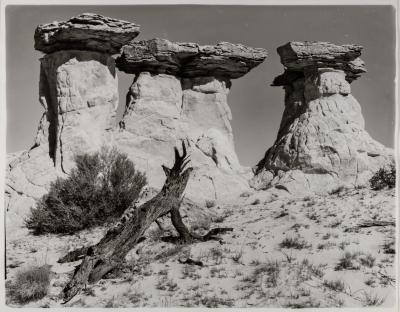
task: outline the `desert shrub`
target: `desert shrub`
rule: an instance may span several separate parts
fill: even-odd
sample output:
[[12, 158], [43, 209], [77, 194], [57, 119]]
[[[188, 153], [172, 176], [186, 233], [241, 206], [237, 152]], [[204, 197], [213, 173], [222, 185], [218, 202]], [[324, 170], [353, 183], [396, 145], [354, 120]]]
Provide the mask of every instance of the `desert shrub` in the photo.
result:
[[363, 306], [379, 306], [383, 304], [385, 300], [385, 298], [381, 297], [378, 295], [371, 292], [369, 293], [365, 291], [364, 290], [362, 300]]
[[359, 259], [359, 260], [362, 265], [367, 267], [370, 268], [374, 267], [376, 259], [376, 258], [369, 254], [367, 254]]
[[358, 255], [357, 253], [345, 252], [345, 253], [339, 260], [334, 269], [336, 270], [334, 271], [347, 270], [357, 270], [360, 268], [353, 262], [357, 259]]
[[36, 207], [31, 209], [31, 214], [25, 222], [26, 226], [36, 234], [49, 233], [72, 233], [83, 229], [113, 221], [122, 215], [131, 203], [137, 199], [146, 182], [146, 178], [144, 174], [136, 170], [133, 162], [128, 159], [127, 155], [119, 152], [114, 148], [110, 149], [104, 147], [98, 153], [77, 155], [74, 158], [76, 166], [66, 179], [59, 178], [50, 185], [50, 190], [37, 203]]
[[308, 243], [303, 239], [298, 237], [286, 237], [279, 245], [280, 248], [297, 249], [307, 249], [312, 247], [312, 245]]
[[323, 286], [325, 286], [327, 288], [337, 292], [344, 292], [345, 290], [345, 285], [343, 281], [338, 279], [334, 280], [324, 280], [323, 282]]
[[381, 168], [371, 177], [370, 181], [370, 185], [373, 190], [380, 190], [386, 187], [391, 188], [395, 187], [396, 179], [396, 170], [395, 165], [396, 164], [393, 163]]
[[44, 265], [42, 266], [36, 266], [28, 268], [17, 273], [15, 281], [9, 286], [8, 293], [11, 299], [19, 303], [26, 303], [30, 301], [37, 300], [41, 299], [47, 295], [50, 282], [50, 269], [48, 265]]

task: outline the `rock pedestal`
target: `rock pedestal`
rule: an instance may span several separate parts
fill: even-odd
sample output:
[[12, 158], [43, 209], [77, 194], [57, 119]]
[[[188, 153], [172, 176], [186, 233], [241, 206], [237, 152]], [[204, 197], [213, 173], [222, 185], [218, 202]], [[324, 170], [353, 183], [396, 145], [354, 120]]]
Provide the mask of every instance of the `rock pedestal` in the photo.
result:
[[118, 53], [122, 46], [130, 41], [138, 35], [139, 27], [132, 23], [86, 13], [73, 18], [66, 22], [57, 22], [38, 26], [35, 33], [35, 48], [47, 54], [41, 59], [39, 91], [39, 99], [44, 109], [33, 147], [29, 150], [13, 157], [9, 162], [6, 185], [6, 199], [7, 219], [13, 219], [6, 224], [14, 227], [21, 224], [34, 202], [46, 192], [51, 182], [58, 176], [62, 176], [74, 166], [73, 154], [98, 150], [102, 144], [110, 140], [110, 134], [115, 122], [115, 116], [118, 103], [118, 87], [114, 60], [110, 54]]
[[266, 56], [265, 50], [251, 48], [224, 42], [211, 46], [202, 46], [192, 43], [174, 43], [160, 38], [146, 41], [134, 42], [124, 47], [121, 55], [116, 62], [119, 69], [135, 76], [127, 96], [127, 104], [122, 123], [123, 127], [115, 136], [116, 144], [131, 157], [142, 170], [146, 171], [150, 184], [156, 187], [162, 186], [164, 176], [160, 164], [170, 164], [173, 158], [173, 147], [181, 140], [189, 140], [191, 156], [191, 164], [194, 168], [186, 193], [186, 197], [204, 202], [206, 200], [225, 200], [233, 197], [249, 187], [243, 173], [234, 149], [233, 135], [230, 123], [232, 116], [227, 100], [232, 79], [241, 77], [264, 60]]
[[324, 42], [291, 42], [277, 49], [286, 72], [274, 79], [273, 86], [282, 86], [285, 90], [285, 108], [277, 138], [273, 146], [267, 150], [265, 156], [255, 168], [255, 175], [250, 184], [257, 189], [276, 187], [295, 194], [309, 192], [322, 193], [331, 191], [341, 185], [365, 185], [372, 174], [391, 159], [391, 151], [370, 137], [364, 128], [364, 121], [359, 103], [351, 94], [350, 83], [366, 70], [363, 62], [360, 58], [362, 47], [355, 45], [336, 45]]

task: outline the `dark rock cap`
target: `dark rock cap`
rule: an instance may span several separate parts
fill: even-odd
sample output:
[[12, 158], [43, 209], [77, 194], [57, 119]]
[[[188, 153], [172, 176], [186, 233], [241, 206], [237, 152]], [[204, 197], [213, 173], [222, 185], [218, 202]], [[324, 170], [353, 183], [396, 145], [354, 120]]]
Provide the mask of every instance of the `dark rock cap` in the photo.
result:
[[295, 75], [289, 72], [303, 72], [310, 69], [317, 68], [330, 68], [343, 70], [346, 74], [346, 79], [351, 81], [359, 77], [361, 73], [366, 72], [365, 64], [359, 57], [363, 48], [362, 46], [352, 44], [338, 45], [327, 42], [290, 42], [282, 46], [278, 47], [277, 51], [281, 58], [281, 62], [286, 68], [286, 72], [275, 79], [273, 85], [280, 85], [285, 84], [287, 79], [295, 77]]
[[125, 21], [102, 16], [102, 15], [90, 13], [84, 13], [66, 21], [60, 22], [55, 22], [40, 25], [36, 28], [34, 37], [35, 41], [35, 49], [45, 53], [49, 53], [61, 50], [86, 50], [97, 51], [112, 54], [119, 53], [122, 46], [128, 43], [138, 35], [140, 30], [140, 26], [130, 22]]
[[226, 42], [221, 42], [215, 45], [206, 45], [202, 46], [195, 43], [179, 43], [171, 42], [165, 39], [160, 39], [159, 38], [143, 41], [133, 42], [123, 47], [121, 56], [117, 58], [116, 63], [118, 68], [124, 72], [134, 74], [146, 71], [157, 74], [162, 73], [185, 77], [208, 76], [223, 77], [231, 79], [243, 76], [253, 68], [263, 62], [267, 55], [266, 50], [261, 48], [253, 48], [238, 44], [234, 44]]

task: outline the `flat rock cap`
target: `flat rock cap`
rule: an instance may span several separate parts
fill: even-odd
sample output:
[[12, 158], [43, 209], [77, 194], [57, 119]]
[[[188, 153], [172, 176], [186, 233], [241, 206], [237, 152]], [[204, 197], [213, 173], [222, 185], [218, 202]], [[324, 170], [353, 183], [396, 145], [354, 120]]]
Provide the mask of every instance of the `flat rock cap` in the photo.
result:
[[97, 51], [112, 54], [119, 53], [122, 46], [128, 43], [136, 37], [140, 31], [140, 26], [131, 22], [115, 19], [92, 13], [84, 13], [65, 21], [39, 25], [36, 29], [34, 37], [35, 41], [35, 49], [46, 53], [50, 53], [61, 50], [84, 50]]
[[[366, 72], [365, 64], [359, 57], [363, 48], [363, 46], [351, 44], [338, 45], [327, 42], [313, 42], [305, 41], [303, 42], [290, 42], [277, 48], [277, 51], [281, 59], [281, 63], [285, 66], [286, 70], [285, 73], [287, 77], [295, 75], [288, 73], [291, 72], [300, 72], [314, 68], [328, 68], [339, 69], [345, 71], [347, 79], [351, 81], [360, 76], [360, 74]], [[282, 85], [281, 82], [275, 81], [274, 85]]]
[[155, 39], [133, 42], [123, 47], [121, 56], [116, 61], [117, 67], [124, 72], [134, 74], [146, 71], [157, 74], [164, 73], [184, 77], [211, 76], [229, 78], [229, 79], [238, 78], [244, 75], [256, 66], [263, 62], [267, 55], [266, 50], [261, 48], [253, 48], [238, 44], [234, 44], [227, 42], [221, 42], [215, 45], [206, 45], [202, 46], [195, 43], [177, 43], [162, 39], [155, 38]]

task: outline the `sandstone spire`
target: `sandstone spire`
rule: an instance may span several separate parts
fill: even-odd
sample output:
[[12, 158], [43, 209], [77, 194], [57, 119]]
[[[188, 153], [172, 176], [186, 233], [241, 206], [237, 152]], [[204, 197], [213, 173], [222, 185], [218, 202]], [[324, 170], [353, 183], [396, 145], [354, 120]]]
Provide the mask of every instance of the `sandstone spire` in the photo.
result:
[[127, 104], [123, 119], [125, 129], [116, 136], [116, 140], [122, 149], [135, 159], [135, 163], [140, 164], [155, 185], [162, 185], [163, 175], [159, 164], [170, 160], [172, 148], [179, 139], [189, 139], [192, 155], [192, 165], [195, 169], [187, 189], [187, 196], [191, 198], [208, 199], [232, 198], [232, 194], [238, 194], [249, 186], [247, 180], [240, 174], [242, 170], [234, 149], [232, 129], [230, 123], [232, 116], [227, 101], [227, 96], [231, 86], [231, 80], [243, 76], [266, 58], [266, 51], [226, 42], [203, 46], [193, 43], [176, 43], [163, 39], [154, 39], [146, 41], [133, 42], [123, 47], [122, 54], [116, 61], [118, 69], [135, 75], [127, 97]]
[[251, 185], [259, 190], [273, 186], [287, 190], [292, 193], [313, 192], [327, 192], [341, 184], [361, 185], [366, 183], [371, 174], [390, 159], [391, 152], [381, 144], [372, 139], [364, 128], [364, 121], [359, 103], [351, 94], [350, 83], [366, 71], [364, 63], [360, 58], [362, 47], [357, 45], [337, 45], [325, 42], [291, 42], [276, 49], [286, 70], [282, 74], [274, 79], [272, 86], [282, 86], [285, 90], [285, 108], [276, 141], [255, 168], [255, 176], [251, 181]]

